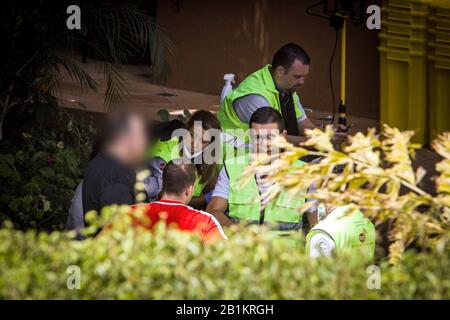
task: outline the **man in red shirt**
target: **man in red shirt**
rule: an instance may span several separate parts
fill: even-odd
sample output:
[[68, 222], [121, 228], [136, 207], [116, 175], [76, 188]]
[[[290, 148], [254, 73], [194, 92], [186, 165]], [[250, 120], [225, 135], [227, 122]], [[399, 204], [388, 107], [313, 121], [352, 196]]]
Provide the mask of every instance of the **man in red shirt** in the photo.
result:
[[170, 226], [176, 226], [180, 231], [194, 232], [198, 233], [204, 243], [219, 239], [227, 239], [219, 222], [214, 216], [206, 212], [194, 209], [186, 204], [190, 202], [194, 190], [194, 186], [196, 179], [196, 170], [194, 164], [177, 164], [171, 161], [165, 166], [163, 171], [161, 199], [157, 201], [143, 205], [137, 205], [132, 207], [136, 208], [144, 206], [144, 211], [145, 219], [141, 219], [140, 224], [151, 230], [158, 222], [163, 221]]

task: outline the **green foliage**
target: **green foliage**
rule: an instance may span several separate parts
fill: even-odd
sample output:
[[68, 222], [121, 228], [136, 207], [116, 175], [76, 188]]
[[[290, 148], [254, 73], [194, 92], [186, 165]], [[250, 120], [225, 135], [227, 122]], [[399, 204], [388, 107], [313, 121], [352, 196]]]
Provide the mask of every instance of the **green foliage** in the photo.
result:
[[[230, 240], [203, 246], [195, 235], [180, 232], [158, 225], [154, 233], [131, 227], [128, 217], [128, 208], [111, 207], [103, 209], [102, 224], [112, 219], [113, 223], [95, 238], [90, 238], [81, 242], [70, 240], [72, 234], [56, 232], [50, 234], [33, 231], [23, 232], [7, 228], [0, 229], [0, 299], [196, 299], [414, 299], [450, 299], [450, 281], [447, 274], [450, 267], [450, 254], [434, 252], [414, 254], [409, 252], [400, 263], [394, 266], [384, 261], [380, 263], [381, 277], [381, 289], [369, 290], [366, 284], [370, 275], [364, 265], [349, 265], [345, 256], [312, 260], [305, 253], [302, 245], [294, 247], [284, 240], [258, 228], [226, 230]], [[72, 265], [79, 266], [81, 273], [80, 290], [68, 290], [67, 285], [67, 268]]]
[[51, 120], [57, 123], [57, 127], [50, 128], [39, 122], [40, 113], [30, 115], [35, 125], [29, 128], [12, 141], [2, 141], [0, 145], [0, 178], [2, 182], [0, 186], [0, 222], [7, 219], [12, 221], [17, 228], [23, 229], [32, 228], [49, 230], [60, 229], [64, 228], [67, 220], [68, 209], [75, 188], [81, 179], [92, 149], [92, 138], [96, 131], [90, 122], [83, 122], [79, 123], [63, 109], [49, 105], [41, 105], [33, 109], [45, 112], [48, 121], [53, 111], [55, 118]]
[[[385, 126], [380, 134], [376, 134], [374, 129], [369, 129], [367, 135], [357, 133], [343, 151], [336, 150], [331, 141], [334, 131], [330, 125], [323, 131], [318, 129], [306, 131], [309, 138], [302, 146], [296, 147], [281, 138], [276, 143], [285, 151], [281, 154], [272, 154], [273, 162], [268, 161], [268, 155], [260, 155], [247, 172], [247, 177], [258, 172], [264, 174], [276, 187], [268, 191], [270, 197], [275, 197], [285, 191], [308, 197], [333, 206], [339, 206], [343, 204], [350, 204], [360, 209], [378, 225], [388, 221], [391, 225], [388, 236], [391, 243], [389, 249], [390, 261], [396, 263], [401, 259], [405, 250], [413, 245], [425, 250], [431, 249], [448, 250], [450, 246], [450, 194], [449, 190], [450, 162], [450, 133], [445, 133], [433, 142], [434, 150], [444, 158], [436, 167], [441, 176], [436, 178], [438, 195], [434, 196], [421, 189], [418, 184], [424, 175], [425, 169], [413, 170], [411, 159], [419, 146], [411, 143], [412, 131], [401, 132], [397, 129]], [[322, 157], [320, 161], [293, 169], [293, 162], [304, 155], [313, 155]], [[315, 191], [306, 194], [306, 190], [313, 184]], [[308, 201], [302, 209], [306, 210], [313, 203]], [[337, 167], [342, 167], [342, 172], [335, 172]]]
[[[162, 122], [168, 122], [170, 119], [170, 114], [168, 110], [166, 109], [160, 109], [157, 113], [157, 115]], [[177, 115], [177, 119], [185, 123], [190, 119], [192, 115], [189, 110], [185, 109], [184, 109], [182, 114]]]
[[170, 113], [165, 109], [160, 109], [157, 114], [157, 115], [160, 119], [163, 122], [167, 122], [169, 121]]

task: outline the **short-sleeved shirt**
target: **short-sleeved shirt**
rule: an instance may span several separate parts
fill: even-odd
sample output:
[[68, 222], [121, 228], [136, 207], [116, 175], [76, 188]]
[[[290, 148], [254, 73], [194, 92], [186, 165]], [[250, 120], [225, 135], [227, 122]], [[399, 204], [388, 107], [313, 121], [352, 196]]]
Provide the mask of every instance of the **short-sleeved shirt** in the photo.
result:
[[193, 208], [178, 201], [163, 199], [158, 201], [153, 202], [143, 205], [137, 205], [132, 207], [135, 208], [138, 206], [145, 206], [145, 214], [148, 219], [143, 225], [149, 229], [151, 229], [159, 222], [164, 219], [165, 223], [170, 226], [174, 224], [180, 231], [195, 232], [201, 236], [202, 242], [207, 243], [214, 240], [227, 238], [218, 220], [212, 215], [206, 212], [199, 210]]
[[[269, 102], [262, 96], [257, 94], [250, 94], [237, 99], [233, 102], [233, 106], [238, 117], [241, 121], [248, 124], [252, 115], [257, 109], [261, 107], [270, 106]], [[304, 121], [307, 117], [305, 112], [301, 104], [298, 95], [297, 97], [299, 106], [302, 112], [302, 116], [297, 118], [297, 123]]]

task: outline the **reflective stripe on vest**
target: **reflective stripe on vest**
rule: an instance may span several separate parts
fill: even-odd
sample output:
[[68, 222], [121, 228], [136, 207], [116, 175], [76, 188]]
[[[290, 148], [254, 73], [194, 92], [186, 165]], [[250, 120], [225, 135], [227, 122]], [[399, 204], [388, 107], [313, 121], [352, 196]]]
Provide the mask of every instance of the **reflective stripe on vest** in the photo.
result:
[[[230, 185], [230, 190], [228, 200], [229, 216], [235, 218], [243, 220], [260, 221], [261, 204], [262, 198], [254, 176], [249, 182], [242, 186], [239, 180], [242, 176], [249, 163], [249, 159], [250, 155], [246, 155], [230, 159], [225, 161], [225, 166], [229, 177]], [[305, 198], [299, 198], [295, 195], [292, 195], [287, 192], [283, 192], [274, 200], [269, 202], [265, 207], [263, 220], [269, 222], [278, 222], [297, 223], [302, 219], [303, 213], [298, 210], [300, 206], [304, 204]], [[303, 162], [298, 161], [297, 165], [303, 165]]]
[[347, 206], [343, 206], [335, 209], [324, 219], [311, 229], [306, 238], [306, 250], [309, 254], [310, 246], [310, 241], [313, 235], [323, 232], [332, 238], [336, 245], [337, 254], [344, 251], [348, 252], [352, 257], [361, 261], [369, 261], [373, 260], [375, 251], [375, 239], [376, 237], [375, 228], [372, 222], [364, 216], [362, 212], [358, 210], [349, 215], [346, 215]]
[[[270, 72], [271, 65], [266, 65], [266, 66], [250, 75], [240, 83], [240, 85], [227, 95], [224, 100], [217, 115], [220, 122], [222, 130], [241, 139], [246, 142], [249, 142], [249, 137], [246, 131], [249, 129], [248, 123], [241, 122], [237, 115], [233, 106], [233, 102], [237, 99], [250, 94], [257, 94], [263, 96], [273, 108], [281, 113], [281, 108], [279, 98], [279, 92], [276, 88]], [[299, 105], [299, 101], [295, 92], [293, 98], [297, 119], [303, 115], [302, 110]]]

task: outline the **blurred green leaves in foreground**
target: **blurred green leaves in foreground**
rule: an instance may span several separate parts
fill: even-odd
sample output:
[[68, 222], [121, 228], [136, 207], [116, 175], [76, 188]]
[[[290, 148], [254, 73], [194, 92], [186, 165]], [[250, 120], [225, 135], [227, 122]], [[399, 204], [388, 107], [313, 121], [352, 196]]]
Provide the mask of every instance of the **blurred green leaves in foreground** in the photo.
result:
[[[96, 236], [83, 241], [73, 241], [74, 234], [60, 231], [42, 232], [30, 228], [26, 231], [16, 230], [17, 222], [6, 221], [0, 232], [0, 299], [273, 299], [450, 299], [450, 281], [449, 218], [450, 134], [443, 134], [433, 144], [434, 150], [444, 158], [437, 164], [436, 195], [430, 195], [420, 188], [419, 182], [424, 174], [422, 169], [412, 170], [411, 159], [417, 146], [410, 143], [411, 132], [402, 132], [386, 126], [380, 135], [371, 130], [365, 135], [359, 133], [351, 138], [351, 143], [342, 152], [335, 149], [330, 142], [332, 129], [309, 131], [310, 138], [305, 145], [314, 147], [314, 151], [280, 142], [285, 151], [272, 165], [261, 165], [265, 160], [258, 161], [248, 171], [269, 172], [268, 178], [279, 182], [281, 187], [271, 191], [275, 197], [281, 192], [295, 192], [302, 197], [305, 187], [315, 183], [317, 189], [307, 196], [331, 204], [353, 203], [375, 222], [380, 236], [380, 225], [388, 223], [389, 257], [384, 254], [377, 254], [380, 280], [379, 290], [370, 286], [373, 268], [349, 261], [349, 257], [343, 256], [311, 260], [305, 253], [302, 233], [297, 233], [294, 239], [279, 237], [259, 227], [243, 228], [236, 226], [225, 231], [230, 239], [204, 247], [195, 235], [182, 233], [159, 225], [154, 233], [132, 226], [128, 207], [105, 207], [100, 216], [89, 212], [86, 218], [90, 225], [85, 232], [96, 235], [100, 226], [104, 229]], [[307, 154], [321, 156], [323, 160], [292, 170], [290, 163]], [[79, 271], [79, 289], [69, 290], [74, 268]], [[51, 178], [53, 174], [51, 170], [42, 168], [40, 175]], [[50, 206], [44, 204], [42, 210], [54, 211], [53, 201]], [[337, 175], [333, 169], [338, 166], [344, 169]], [[4, 164], [12, 160], [5, 156]]]
[[[400, 263], [393, 265], [385, 261], [380, 262], [381, 289], [369, 289], [367, 284], [371, 274], [365, 265], [349, 264], [345, 256], [312, 260], [305, 254], [301, 238], [297, 246], [256, 227], [252, 228], [227, 230], [230, 240], [203, 246], [195, 235], [168, 229], [161, 223], [154, 233], [130, 226], [129, 209], [125, 207], [112, 207], [104, 209], [99, 219], [90, 213], [88, 219], [93, 224], [109, 225], [96, 237], [81, 241], [72, 241], [73, 233], [38, 233], [32, 230], [26, 232], [18, 231], [7, 225], [0, 230], [0, 299], [223, 299], [433, 299], [450, 299], [450, 280], [447, 273], [450, 268], [450, 255], [448, 251], [420, 253], [409, 250]], [[68, 290], [67, 282], [71, 276], [69, 266], [80, 267], [80, 289]]]
[[[403, 258], [405, 251], [409, 248], [428, 250], [448, 251], [450, 247], [450, 132], [444, 133], [433, 142], [432, 147], [443, 159], [435, 165], [438, 176], [434, 178], [436, 185], [436, 194], [431, 194], [420, 188], [420, 182], [425, 175], [425, 170], [421, 167], [414, 170], [412, 162], [419, 145], [411, 143], [412, 131], [402, 131], [385, 125], [380, 133], [376, 133], [374, 129], [369, 129], [366, 135], [360, 132], [350, 137], [350, 143], [341, 150], [335, 149], [331, 141], [334, 132], [330, 125], [324, 131], [317, 129], [307, 131], [308, 140], [301, 146], [294, 146], [281, 137], [274, 143], [285, 152], [280, 155], [272, 155], [274, 161], [268, 162], [268, 155], [259, 155], [244, 174], [243, 181], [257, 173], [263, 175], [274, 187], [268, 190], [268, 198], [276, 197], [283, 192], [288, 192], [334, 206], [351, 205], [362, 210], [367, 217], [374, 221], [379, 235], [389, 242], [389, 258], [391, 263], [397, 263]], [[315, 162], [296, 168], [293, 162], [306, 155], [319, 157]], [[306, 202], [301, 210], [307, 210], [314, 203]], [[383, 234], [379, 232], [383, 225], [389, 225], [388, 230]], [[312, 193], [309, 186], [314, 186]]]

